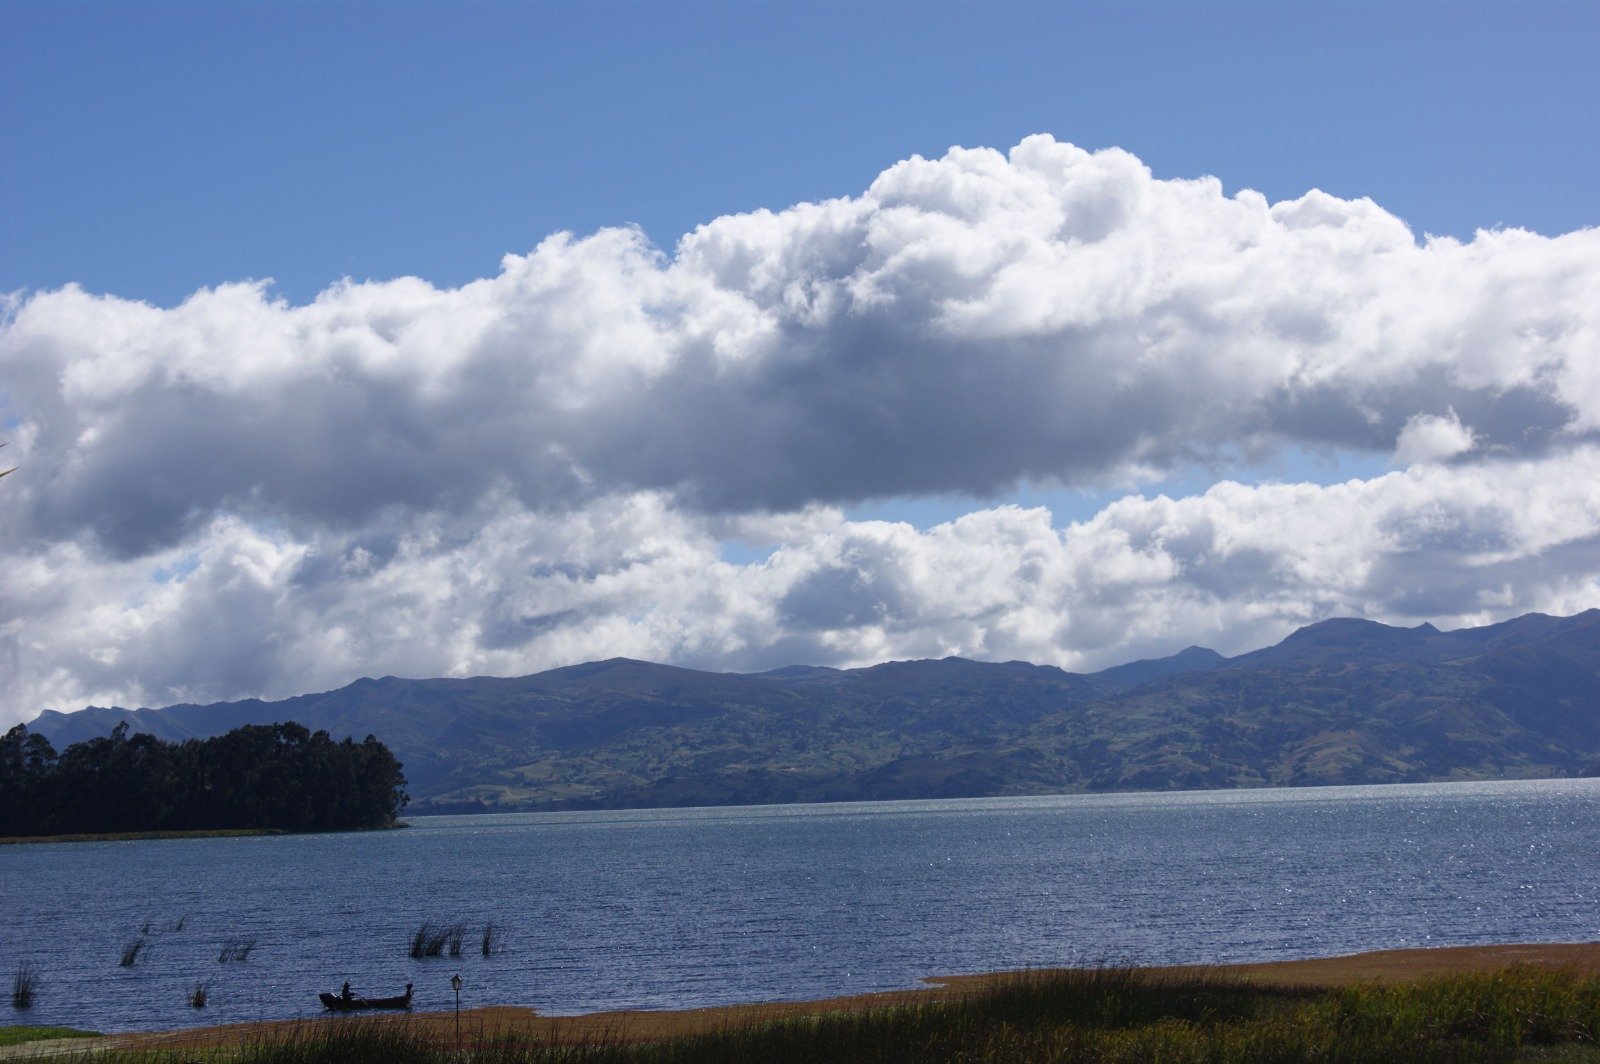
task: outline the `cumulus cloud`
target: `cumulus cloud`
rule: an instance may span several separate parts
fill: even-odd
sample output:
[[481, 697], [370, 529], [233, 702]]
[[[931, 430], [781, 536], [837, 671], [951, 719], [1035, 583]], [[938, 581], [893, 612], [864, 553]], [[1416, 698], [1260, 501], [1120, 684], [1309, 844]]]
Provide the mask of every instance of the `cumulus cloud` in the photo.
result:
[[[510, 672], [618, 653], [724, 668], [949, 653], [1094, 665], [1199, 640], [1235, 650], [1327, 613], [1462, 620], [1594, 602], [1594, 447], [1600, 416], [1600, 229], [1549, 237], [1516, 230], [1423, 240], [1374, 203], [1312, 193], [1278, 204], [1208, 179], [1157, 179], [1134, 156], [1031, 137], [1008, 152], [963, 149], [895, 164], [858, 197], [719, 218], [662, 252], [630, 228], [552, 237], [485, 280], [446, 290], [417, 279], [337, 284], [303, 307], [277, 300], [266, 283], [223, 283], [169, 309], [70, 288], [11, 297], [0, 318], [0, 418], [22, 472], [0, 484], [0, 532], [11, 551], [0, 581], [1, 714], [26, 715], [43, 706], [284, 694], [366, 673]], [[1178, 501], [1131, 496], [1085, 523], [1058, 529], [1047, 513], [996, 506], [934, 529], [844, 520], [835, 508], [862, 500], [946, 493], [998, 498], [1018, 482], [1102, 486], [1324, 446], [1392, 456], [1399, 472], [1351, 485], [1229, 485]], [[718, 550], [729, 537], [777, 546], [767, 561], [731, 566]]]
[[847, 665], [951, 654], [1000, 660], [1020, 658], [1087, 670], [1201, 641], [1233, 653], [1279, 638], [1294, 626], [1331, 615], [1360, 615], [1402, 623], [1476, 624], [1528, 609], [1570, 613], [1600, 601], [1600, 448], [1585, 446], [1555, 457], [1460, 466], [1428, 465], [1346, 484], [1217, 485], [1198, 497], [1123, 498], [1089, 520], [1057, 528], [1047, 510], [996, 506], [923, 531], [895, 521], [847, 521], [837, 510], [819, 509], [756, 522], [781, 542], [768, 558], [740, 565], [720, 560], [717, 521], [673, 509], [659, 493], [613, 496], [562, 514], [534, 513], [509, 494], [492, 495], [468, 513], [430, 516], [398, 533], [384, 526], [302, 539], [225, 516], [212, 521], [183, 548], [135, 561], [94, 554], [71, 542], [10, 565], [0, 575], [0, 607], [16, 619], [1, 627], [13, 715], [89, 703], [135, 705], [258, 694], [278, 696], [339, 685], [360, 674], [514, 674], [615, 654], [721, 669], [760, 669], [798, 661]]
[[499, 276], [447, 291], [414, 279], [334, 286], [306, 307], [275, 301], [264, 284], [223, 284], [168, 310], [69, 288], [22, 299], [0, 337], [8, 419], [20, 422], [37, 491], [26, 504], [24, 533], [57, 539], [88, 528], [124, 556], [172, 546], [223, 510], [295, 524], [352, 527], [387, 509], [459, 508], [503, 485], [531, 507], [563, 507], [617, 491], [663, 490], [688, 507], [729, 513], [940, 491], [992, 496], [1022, 479], [1096, 485], [1288, 443], [1387, 452], [1412, 417], [1456, 410], [1484, 446], [1527, 453], [1600, 425], [1600, 230], [1549, 238], [1513, 230], [1419, 243], [1403, 223], [1367, 200], [1345, 201], [1317, 192], [1275, 205], [1249, 190], [1229, 197], [1216, 180], [1156, 180], [1135, 157], [1030, 137], [1009, 153], [970, 149], [896, 164], [859, 197], [719, 219], [686, 236], [668, 257], [631, 229], [550, 238], [527, 256], [507, 256]]
[[1447, 416], [1418, 414], [1407, 420], [1398, 437], [1392, 463], [1403, 467], [1418, 463], [1438, 461], [1453, 458], [1471, 450], [1476, 437], [1469, 427], [1463, 425], [1452, 409]]

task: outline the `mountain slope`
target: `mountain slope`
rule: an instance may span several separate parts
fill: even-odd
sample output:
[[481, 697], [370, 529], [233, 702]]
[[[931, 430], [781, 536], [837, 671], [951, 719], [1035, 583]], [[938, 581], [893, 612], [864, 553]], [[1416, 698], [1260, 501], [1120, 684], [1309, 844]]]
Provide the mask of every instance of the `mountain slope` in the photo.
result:
[[1600, 773], [1600, 609], [1569, 618], [1531, 615], [1497, 625], [1451, 632], [1340, 619], [1307, 626], [1273, 647], [1228, 659], [1199, 648], [1086, 676], [1021, 662], [913, 661], [846, 670], [797, 666], [755, 675], [717, 674], [624, 659], [593, 662], [520, 678], [362, 679], [339, 690], [283, 700], [42, 714], [31, 726], [58, 746], [107, 732], [120, 721], [170, 740], [219, 733], [241, 724], [292, 719], [339, 736], [376, 734], [403, 759], [416, 811], [434, 809], [615, 807], [984, 795], [1072, 791], [1384, 782]]

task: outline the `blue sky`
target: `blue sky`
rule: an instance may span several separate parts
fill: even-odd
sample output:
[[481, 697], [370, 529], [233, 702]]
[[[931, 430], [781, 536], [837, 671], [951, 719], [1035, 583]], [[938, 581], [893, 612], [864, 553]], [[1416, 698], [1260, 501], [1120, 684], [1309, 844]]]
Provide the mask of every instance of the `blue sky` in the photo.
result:
[[954, 655], [1092, 669], [1199, 644], [1243, 652], [1331, 615], [1451, 627], [1600, 604], [1600, 3], [1508, 3], [112, 3], [0, 0], [0, 399], [9, 474], [0, 486], [0, 724], [51, 708], [291, 695], [369, 675], [507, 675], [619, 655], [732, 671]]
[[1317, 187], [1342, 197], [1370, 196], [1420, 231], [1468, 236], [1478, 227], [1523, 226], [1551, 235], [1600, 221], [1594, 174], [1600, 173], [1600, 6], [1592, 3], [769, 3], [106, 3], [5, 0], [0, 48], [0, 290], [53, 288], [67, 282], [167, 305], [219, 281], [274, 277], [283, 296], [303, 302], [335, 280], [417, 275], [446, 286], [495, 273], [501, 253], [528, 251], [549, 232], [635, 223], [668, 250], [681, 234], [722, 214], [856, 193], [893, 161], [958, 145], [1006, 147], [1041, 131], [1086, 147], [1123, 146], [1164, 178], [1216, 174], [1230, 191], [1247, 185], [1278, 201]]

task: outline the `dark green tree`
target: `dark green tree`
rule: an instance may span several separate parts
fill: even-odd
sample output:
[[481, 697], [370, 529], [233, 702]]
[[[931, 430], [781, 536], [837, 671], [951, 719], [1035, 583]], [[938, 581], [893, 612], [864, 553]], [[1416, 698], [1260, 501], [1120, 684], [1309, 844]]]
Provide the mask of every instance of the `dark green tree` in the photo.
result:
[[0, 834], [21, 835], [242, 828], [312, 831], [389, 826], [407, 803], [402, 766], [378, 739], [334, 741], [325, 730], [313, 733], [297, 722], [245, 726], [215, 738], [168, 743], [146, 734], [131, 735], [125, 722], [108, 735], [71, 745], [58, 756], [48, 742], [19, 725], [0, 739]]

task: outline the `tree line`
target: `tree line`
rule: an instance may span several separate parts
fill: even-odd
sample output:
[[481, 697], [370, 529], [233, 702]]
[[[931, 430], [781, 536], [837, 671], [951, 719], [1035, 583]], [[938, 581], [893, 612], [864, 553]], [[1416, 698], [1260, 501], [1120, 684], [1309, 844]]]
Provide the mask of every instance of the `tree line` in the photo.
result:
[[402, 765], [385, 745], [370, 734], [363, 742], [333, 740], [325, 730], [313, 733], [300, 723], [246, 725], [216, 737], [169, 743], [146, 733], [129, 736], [126, 721], [109, 735], [77, 743], [58, 754], [46, 738], [19, 724], [0, 738], [0, 835], [15, 836], [216, 829], [339, 830], [391, 826], [407, 802]]

